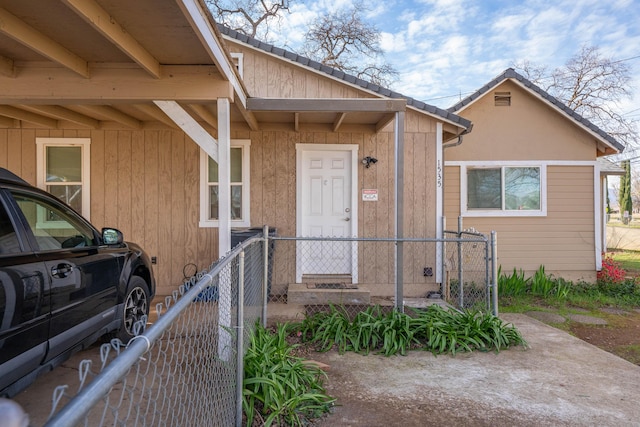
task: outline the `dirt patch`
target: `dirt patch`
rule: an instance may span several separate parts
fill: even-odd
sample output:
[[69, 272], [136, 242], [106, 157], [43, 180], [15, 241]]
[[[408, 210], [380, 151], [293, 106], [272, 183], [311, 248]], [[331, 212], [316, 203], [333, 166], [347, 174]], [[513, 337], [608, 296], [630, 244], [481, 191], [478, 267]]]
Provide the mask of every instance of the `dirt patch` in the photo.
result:
[[635, 364], [640, 366], [640, 313], [633, 311], [626, 312], [620, 310], [608, 312], [604, 310], [603, 317], [607, 321], [607, 325], [594, 325], [575, 322], [570, 322], [569, 327], [569, 331], [577, 337], [608, 352], [612, 353]]

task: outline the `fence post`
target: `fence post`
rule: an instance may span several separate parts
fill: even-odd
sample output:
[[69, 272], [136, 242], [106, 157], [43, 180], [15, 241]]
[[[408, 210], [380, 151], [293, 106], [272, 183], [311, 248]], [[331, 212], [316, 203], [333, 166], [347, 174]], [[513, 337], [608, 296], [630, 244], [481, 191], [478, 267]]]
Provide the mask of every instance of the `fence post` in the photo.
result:
[[493, 290], [492, 295], [493, 309], [493, 313], [496, 317], [499, 315], [498, 304], [498, 282], [499, 278], [497, 268], [497, 235], [496, 231], [491, 231], [491, 255], [492, 277], [493, 275], [492, 284]]
[[458, 252], [458, 263], [459, 297], [459, 306], [462, 310], [464, 307], [464, 291], [463, 270], [462, 263], [463, 265], [462, 246], [462, 218], [460, 215], [458, 218], [458, 231], [457, 236], [458, 240], [457, 244]]
[[263, 231], [264, 240], [263, 249], [263, 284], [262, 289], [263, 295], [262, 318], [262, 324], [266, 329], [267, 323], [267, 306], [269, 295], [268, 295], [269, 253], [269, 226], [264, 224]]
[[244, 362], [243, 364], [244, 352], [244, 293], [245, 271], [245, 250], [239, 253], [239, 261], [237, 303], [237, 330], [236, 334], [237, 356], [236, 379], [236, 427], [242, 427], [242, 413]]

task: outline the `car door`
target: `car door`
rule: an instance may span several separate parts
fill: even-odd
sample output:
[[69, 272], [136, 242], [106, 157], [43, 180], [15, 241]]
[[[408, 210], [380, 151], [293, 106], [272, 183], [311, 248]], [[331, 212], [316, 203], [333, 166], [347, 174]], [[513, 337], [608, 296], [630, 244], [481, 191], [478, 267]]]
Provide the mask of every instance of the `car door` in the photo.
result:
[[51, 318], [49, 338], [50, 349], [47, 360], [52, 358], [76, 345], [83, 340], [106, 332], [116, 326], [116, 309], [117, 289], [124, 260], [124, 249], [99, 247], [99, 234], [90, 224], [67, 206], [53, 198], [38, 194], [20, 190], [11, 190], [12, 195], [28, 226], [32, 243], [36, 248], [36, 255], [43, 262], [51, 284]]
[[49, 308], [50, 288], [44, 263], [36, 257], [21, 233], [21, 224], [11, 219], [15, 217], [15, 212], [7, 201], [7, 192], [0, 189], [0, 391], [37, 368], [46, 356], [49, 325]]

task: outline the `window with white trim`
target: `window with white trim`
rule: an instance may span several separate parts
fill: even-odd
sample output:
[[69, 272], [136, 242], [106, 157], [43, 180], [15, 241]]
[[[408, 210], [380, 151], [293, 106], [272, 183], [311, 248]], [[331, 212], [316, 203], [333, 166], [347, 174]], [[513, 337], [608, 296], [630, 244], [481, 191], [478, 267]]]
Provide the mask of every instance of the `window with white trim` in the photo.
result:
[[469, 165], [461, 168], [462, 180], [461, 202], [463, 214], [467, 216], [539, 216], [546, 215], [546, 168], [541, 165], [508, 165], [504, 166], [484, 165]]
[[85, 217], [90, 219], [90, 138], [36, 138], [37, 156], [37, 186], [59, 198]]
[[[250, 159], [250, 140], [232, 140], [230, 150], [230, 170], [231, 186], [230, 190], [231, 202], [231, 226], [250, 226], [250, 195], [249, 191], [250, 185], [249, 177]], [[201, 181], [200, 192], [200, 227], [218, 227], [219, 223], [219, 191], [218, 164], [201, 149], [200, 160]]]

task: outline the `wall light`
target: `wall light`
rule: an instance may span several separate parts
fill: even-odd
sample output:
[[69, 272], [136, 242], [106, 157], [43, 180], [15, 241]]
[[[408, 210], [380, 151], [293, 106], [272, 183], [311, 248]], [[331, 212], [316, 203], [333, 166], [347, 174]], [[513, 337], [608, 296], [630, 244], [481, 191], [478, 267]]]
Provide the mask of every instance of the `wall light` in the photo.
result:
[[373, 164], [377, 163], [378, 160], [376, 158], [369, 156], [363, 158], [362, 163], [366, 166], [364, 167], [369, 168], [371, 164]]

